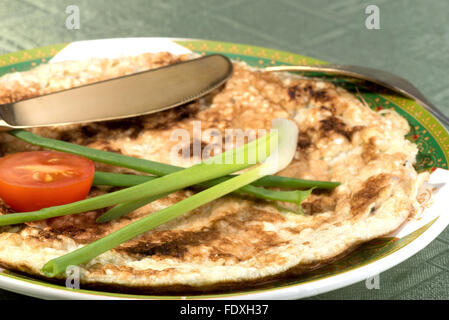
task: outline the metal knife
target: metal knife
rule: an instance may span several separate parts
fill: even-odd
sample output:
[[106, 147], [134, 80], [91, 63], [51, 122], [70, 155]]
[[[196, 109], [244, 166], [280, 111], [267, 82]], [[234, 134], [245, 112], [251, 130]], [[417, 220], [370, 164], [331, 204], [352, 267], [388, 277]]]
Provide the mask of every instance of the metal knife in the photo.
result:
[[231, 76], [233, 68], [229, 59], [221, 55], [215, 54], [159, 68], [81, 86], [12, 103], [0, 105], [0, 126], [5, 129], [16, 128], [22, 128], [79, 123], [127, 118], [157, 112], [178, 106], [199, 98], [220, 86]]

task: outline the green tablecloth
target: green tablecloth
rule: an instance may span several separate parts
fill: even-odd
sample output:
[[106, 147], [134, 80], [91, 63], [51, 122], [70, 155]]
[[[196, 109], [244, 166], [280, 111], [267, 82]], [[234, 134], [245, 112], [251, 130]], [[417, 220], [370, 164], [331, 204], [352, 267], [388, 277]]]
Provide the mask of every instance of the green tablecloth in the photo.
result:
[[[58, 43], [79, 40], [118, 37], [153, 36], [199, 38], [251, 44], [294, 52], [335, 63], [364, 65], [390, 71], [410, 80], [437, 106], [449, 116], [449, 78], [446, 74], [449, 68], [449, 25], [447, 21], [449, 2], [444, 0], [397, 0], [393, 1], [379, 0], [366, 1], [352, 0], [310, 0], [216, 0], [212, 1], [178, 0], [150, 1], [146, 0], [106, 1], [13, 0], [0, 2], [0, 54]], [[368, 290], [363, 282], [315, 297], [321, 299], [449, 299], [449, 230], [446, 230], [426, 248], [405, 262], [380, 275], [380, 289]], [[81, 25], [79, 30], [69, 30], [65, 27], [66, 5], [75, 4], [80, 8]], [[370, 4], [377, 5], [380, 10], [380, 30], [369, 30], [365, 27], [366, 7]], [[26, 297], [0, 290], [0, 299], [22, 299]]]

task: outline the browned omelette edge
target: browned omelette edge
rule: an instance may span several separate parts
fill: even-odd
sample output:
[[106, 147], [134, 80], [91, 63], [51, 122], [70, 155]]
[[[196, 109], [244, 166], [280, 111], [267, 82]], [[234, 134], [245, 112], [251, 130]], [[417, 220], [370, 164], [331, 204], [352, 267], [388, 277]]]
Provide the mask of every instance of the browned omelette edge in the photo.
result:
[[[328, 265], [341, 259], [357, 250], [364, 242], [362, 241], [337, 256], [327, 260], [314, 264], [296, 266], [276, 275], [268, 276], [243, 282], [239, 281], [225, 281], [216, 283], [212, 285], [201, 286], [197, 287], [188, 285], [176, 285], [148, 287], [142, 286], [116, 285], [108, 283], [98, 282], [82, 282], [80, 289], [128, 294], [155, 295], [172, 295], [176, 294], [189, 295], [197, 295], [203, 293], [212, 294], [225, 293], [250, 290], [255, 289], [262, 289], [273, 286], [274, 284], [293, 279], [299, 276], [304, 276], [311, 272]], [[31, 275], [36, 279], [45, 281], [56, 285], [65, 286], [65, 279], [57, 278], [50, 278], [34, 272], [25, 265], [20, 266], [21, 270], [14, 265], [9, 264], [4, 261], [0, 261], [0, 267], [13, 271], [27, 277]]]

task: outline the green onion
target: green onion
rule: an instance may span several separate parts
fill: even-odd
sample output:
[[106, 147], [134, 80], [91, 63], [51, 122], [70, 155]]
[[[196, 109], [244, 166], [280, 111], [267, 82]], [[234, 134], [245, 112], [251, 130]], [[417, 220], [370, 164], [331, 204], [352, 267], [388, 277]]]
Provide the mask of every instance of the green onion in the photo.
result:
[[255, 187], [251, 185], [246, 186], [241, 188], [236, 191], [243, 194], [248, 195], [267, 200], [288, 202], [297, 204], [298, 206], [309, 196], [311, 192], [314, 188], [306, 190], [282, 191], [277, 191], [269, 190], [262, 188]]
[[[267, 200], [288, 202], [297, 204], [301, 213], [300, 204], [308, 197], [314, 188], [307, 190], [283, 191], [278, 191], [268, 190], [250, 185], [247, 185], [243, 187], [233, 192], [233, 193], [253, 196], [259, 198]], [[167, 195], [166, 193], [160, 196], [155, 196], [150, 198], [118, 204], [113, 208], [101, 215], [96, 221], [99, 223], [105, 223], [121, 217], [139, 208]], [[230, 180], [227, 179], [223, 181]]]
[[166, 196], [170, 193], [166, 193], [164, 194], [155, 196], [134, 201], [127, 202], [118, 204], [116, 206], [104, 213], [99, 217], [96, 220], [97, 223], [103, 223], [108, 222], [121, 217], [131, 212], [152, 202]]
[[159, 178], [156, 176], [139, 175], [129, 174], [125, 174], [115, 173], [96, 171], [94, 175], [93, 185], [98, 186], [102, 186], [102, 185], [106, 186], [119, 187], [130, 187], [153, 180]]
[[[260, 187], [256, 187], [252, 185], [247, 185], [233, 192], [234, 194], [247, 195], [266, 200], [279, 201], [288, 202], [298, 204], [302, 202], [305, 194], [308, 195], [306, 191], [297, 190], [293, 191], [277, 191], [265, 189]], [[101, 172], [95, 172], [93, 185], [105, 185], [119, 187], [127, 187], [134, 186], [157, 178], [153, 176], [141, 176], [129, 174], [124, 174]], [[204, 189], [225, 181], [233, 177], [232, 176], [222, 177], [198, 184], [194, 187]]]
[[[132, 187], [92, 198], [64, 205], [47, 208], [42, 209], [38, 211], [9, 214], [0, 216], [0, 226], [39, 220], [89, 211], [114, 205], [125, 202], [133, 201], [175, 191], [181, 189], [253, 166], [247, 162], [249, 155], [256, 155], [260, 158], [256, 161], [262, 161], [268, 156], [267, 153], [263, 154], [258, 150], [264, 150], [268, 152], [272, 152], [272, 148], [277, 146], [277, 131], [271, 131], [270, 133], [241, 147], [227, 151], [199, 164]], [[244, 161], [236, 161], [243, 156]]]
[[[94, 161], [105, 163], [111, 165], [128, 168], [138, 171], [161, 176], [185, 169], [184, 168], [148, 160], [95, 149], [66, 142], [48, 138], [41, 137], [25, 130], [19, 129], [8, 131], [12, 136], [34, 145], [58, 151], [70, 153], [86, 157]], [[257, 186], [270, 187], [283, 187], [299, 189], [306, 189], [314, 187], [325, 189], [332, 189], [338, 186], [340, 182], [333, 182], [306, 180], [270, 175], [257, 180], [253, 184]], [[102, 179], [112, 179], [104, 185], [114, 185], [114, 183], [124, 183], [125, 177], [118, 179], [118, 176], [114, 177], [107, 177], [103, 176]], [[130, 186], [138, 183], [127, 184], [129, 185], [115, 185], [116, 186]], [[135, 177], [132, 179], [141, 179]]]
[[[313, 180], [307, 180], [287, 177], [271, 175], [258, 180], [250, 185], [261, 187], [276, 187], [283, 188], [306, 189], [314, 187], [320, 189], [332, 189], [341, 184], [338, 182], [333, 182]], [[102, 185], [118, 187], [129, 187], [157, 178], [154, 176], [145, 176], [130, 174], [104, 172], [96, 171], [94, 178], [93, 185]], [[235, 176], [236, 175], [228, 175], [230, 176], [221, 177], [201, 184], [202, 187], [207, 186], [211, 186], [222, 182]]]
[[[299, 205], [310, 193], [313, 188], [303, 191], [304, 190], [286, 191], [275, 191], [253, 186], [249, 184], [233, 192], [233, 193], [247, 195], [266, 200], [290, 202]], [[96, 172], [94, 179], [94, 185], [107, 185], [119, 187], [127, 187], [136, 185], [156, 179], [154, 176], [138, 176], [130, 174], [120, 174], [114, 173]], [[121, 217], [129, 213], [166, 195], [165, 194], [161, 196], [155, 196], [148, 199], [143, 199], [135, 201], [132, 201], [117, 205], [113, 208], [101, 215], [96, 221], [100, 223], [104, 223]], [[196, 185], [203, 189], [218, 184], [217, 179], [203, 183]], [[218, 182], [220, 183], [230, 179], [227, 178]]]
[[287, 188], [304, 189], [314, 188], [331, 190], [340, 185], [340, 182], [321, 181], [315, 180], [307, 180], [282, 176], [270, 175], [256, 181], [251, 184], [255, 186], [272, 187]]
[[[68, 266], [73, 265], [78, 265], [89, 261], [99, 255], [154, 228], [198, 207], [225, 195], [266, 175], [274, 173], [285, 168], [291, 160], [295, 152], [298, 130], [295, 124], [288, 120], [277, 119], [273, 121], [273, 128], [278, 130], [279, 134], [279, 139], [278, 152], [274, 152], [265, 162], [255, 168], [194, 195], [171, 206], [140, 219], [116, 231], [111, 233], [103, 238], [93, 242], [70, 253], [49, 261], [43, 266], [42, 271], [47, 277], [53, 277], [65, 271]], [[217, 166], [210, 170], [223, 172]]]
[[166, 175], [184, 169], [156, 162], [123, 155], [111, 152], [104, 151], [86, 147], [62, 141], [38, 136], [28, 131], [20, 129], [8, 131], [8, 133], [15, 137], [34, 145], [54, 150], [78, 155], [83, 156], [94, 161], [105, 163], [111, 165], [127, 168], [160, 176]]

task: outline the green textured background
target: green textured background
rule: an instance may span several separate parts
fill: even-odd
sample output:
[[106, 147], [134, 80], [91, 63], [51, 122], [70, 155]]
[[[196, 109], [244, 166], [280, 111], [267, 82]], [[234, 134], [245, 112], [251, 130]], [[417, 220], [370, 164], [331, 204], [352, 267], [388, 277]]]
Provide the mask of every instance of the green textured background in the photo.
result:
[[[413, 0], [377, 1], [343, 0], [336, 1], [264, 0], [210, 0], [206, 1], [182, 0], [147, 1], [141, 0], [115, 1], [18, 0], [10, 1], [0, 0], [0, 54], [58, 43], [79, 40], [117, 37], [158, 36], [198, 38], [244, 43], [295, 52], [330, 62], [345, 64], [355, 64], [384, 69], [404, 77], [412, 82], [436, 105], [449, 116], [449, 79], [446, 75], [449, 65], [449, 25], [446, 20], [449, 10], [449, 1], [441, 0]], [[368, 290], [363, 282], [313, 298], [316, 299], [449, 299], [449, 230], [446, 230], [425, 249], [407, 261], [380, 275], [380, 289]], [[365, 25], [365, 9], [368, 4], [376, 4], [380, 9], [380, 30], [366, 30]], [[65, 25], [66, 16], [65, 7], [74, 4], [80, 6], [81, 28], [77, 30], [66, 30]], [[0, 290], [0, 299], [26, 299], [26, 297]]]

